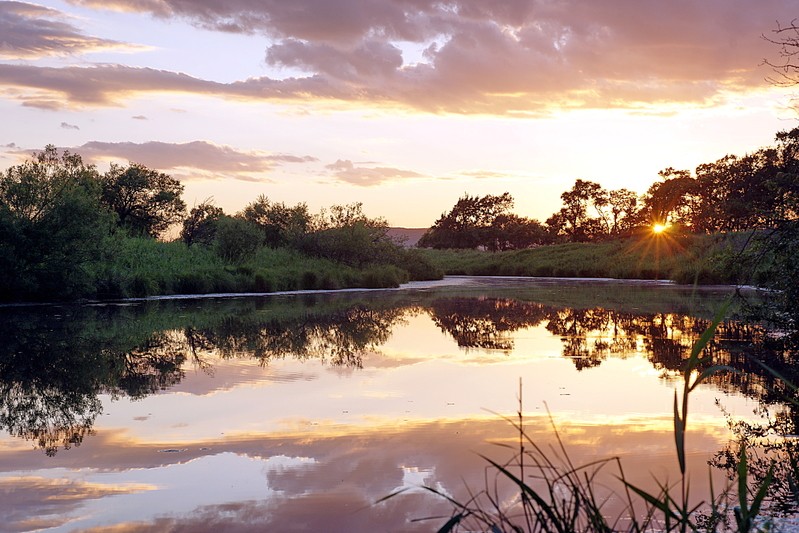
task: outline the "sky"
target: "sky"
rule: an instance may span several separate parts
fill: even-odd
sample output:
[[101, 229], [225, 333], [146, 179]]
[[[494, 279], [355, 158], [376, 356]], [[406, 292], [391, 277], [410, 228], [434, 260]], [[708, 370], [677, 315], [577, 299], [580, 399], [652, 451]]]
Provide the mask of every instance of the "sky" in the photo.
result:
[[0, 1], [0, 170], [13, 166], [49, 144], [74, 152], [103, 170], [111, 163], [136, 162], [172, 175], [185, 185], [184, 199], [189, 207], [210, 199], [232, 215], [260, 195], [292, 205], [304, 201], [313, 212], [333, 204], [363, 203], [366, 215], [384, 217], [392, 226], [429, 227], [463, 195], [512, 193], [517, 214], [544, 220], [561, 207], [560, 195], [578, 179], [595, 181], [608, 189], [627, 188], [643, 194], [664, 168], [691, 169], [729, 154], [743, 154], [772, 143], [776, 132], [796, 127], [792, 89], [777, 87], [767, 79], [774, 74], [763, 60], [778, 61], [779, 48], [764, 38], [799, 15], [799, 0], [561, 0], [50, 0], [42, 2]]

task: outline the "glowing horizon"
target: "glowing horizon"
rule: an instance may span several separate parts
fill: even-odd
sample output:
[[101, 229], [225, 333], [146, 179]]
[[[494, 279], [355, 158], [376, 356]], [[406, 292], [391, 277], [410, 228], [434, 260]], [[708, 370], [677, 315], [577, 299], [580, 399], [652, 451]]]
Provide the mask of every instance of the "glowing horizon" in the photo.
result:
[[0, 2], [0, 27], [6, 44], [0, 52], [0, 108], [7, 126], [0, 131], [0, 168], [6, 168], [49, 143], [68, 149], [95, 163], [135, 161], [175, 176], [186, 184], [184, 199], [190, 207], [210, 197], [232, 214], [261, 194], [291, 204], [305, 201], [313, 211], [337, 203], [362, 202], [368, 215], [385, 217], [393, 226], [428, 227], [464, 193], [476, 195], [512, 193], [517, 214], [543, 220], [560, 208], [560, 195], [578, 178], [597, 182], [607, 189], [626, 188], [642, 194], [665, 167], [691, 169], [731, 153], [742, 154], [770, 144], [792, 115], [789, 93], [764, 81], [771, 71], [761, 63], [778, 51], [764, 39], [779, 21], [796, 17], [786, 0], [720, 2], [662, 7], [629, 2], [610, 9], [573, 1], [539, 4], [533, 0], [494, 5], [457, 0], [449, 8], [430, 2], [411, 12], [392, 0], [340, 0], [326, 4], [302, 0], [291, 9], [273, 0], [250, 4], [204, 0], [187, 4], [170, 0], [142, 3], [131, 0], [47, 0], [41, 3]]

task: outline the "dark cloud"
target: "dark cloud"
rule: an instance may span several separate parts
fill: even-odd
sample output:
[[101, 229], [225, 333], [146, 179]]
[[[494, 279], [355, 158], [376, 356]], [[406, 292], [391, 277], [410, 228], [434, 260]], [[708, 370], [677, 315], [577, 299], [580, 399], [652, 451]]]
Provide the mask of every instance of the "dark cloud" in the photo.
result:
[[80, 130], [79, 126], [70, 124], [66, 122], [62, 122], [60, 126], [63, 129], [76, 130]]
[[385, 182], [405, 179], [410, 178], [420, 178], [425, 176], [416, 172], [388, 167], [370, 167], [356, 166], [351, 160], [337, 160], [336, 162], [325, 166], [325, 168], [331, 171], [333, 175], [337, 180], [356, 185], [365, 186], [374, 186]]
[[130, 117], [135, 120], [148, 120], [148, 118], [146, 116], [142, 115], [137, 115]]
[[[79, 5], [148, 13], [156, 17], [181, 19], [211, 30], [263, 34], [271, 40], [266, 56], [267, 63], [299, 70], [308, 76], [281, 80], [259, 77], [225, 85], [170, 72], [117, 66], [99, 66], [92, 68], [42, 69], [2, 66], [0, 84], [57, 93], [73, 104], [107, 105], [117, 103], [133, 92], [178, 91], [255, 100], [331, 100], [408, 107], [433, 112], [511, 114], [541, 113], [554, 108], [636, 108], [646, 104], [673, 103], [710, 104], [726, 94], [762, 86], [764, 74], [758, 65], [774, 50], [760, 35], [770, 32], [779, 18], [799, 8], [795, 0], [721, 0], [693, 1], [621, 0], [612, 3], [579, 1], [509, 0], [490, 2], [479, 0], [294, 0], [225, 0], [72, 0]], [[27, 94], [23, 104], [48, 108], [58, 98]], [[423, 62], [412, 63], [403, 58], [403, 47], [424, 48]]]
[[13, 1], [2, 1], [0, 5], [0, 58], [9, 59], [29, 59], [57, 55], [71, 55], [113, 49], [131, 49], [135, 47], [121, 42], [87, 36], [70, 23], [65, 21], [66, 15], [56, 10], [29, 3]]

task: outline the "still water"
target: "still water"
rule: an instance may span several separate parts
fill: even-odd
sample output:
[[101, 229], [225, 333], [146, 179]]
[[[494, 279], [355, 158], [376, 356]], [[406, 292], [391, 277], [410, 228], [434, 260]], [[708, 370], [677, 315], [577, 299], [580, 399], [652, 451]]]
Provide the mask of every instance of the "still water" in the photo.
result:
[[[671, 418], [675, 389], [681, 387], [680, 362], [731, 290], [721, 288], [698, 291], [666, 284], [599, 281], [548, 281], [513, 278], [451, 278], [442, 283], [412, 284], [399, 290], [148, 301], [62, 307], [0, 308], [0, 531], [430, 531], [442, 526], [453, 507], [423, 485], [460, 500], [492, 483], [482, 454], [501, 461], [514, 452], [500, 445], [517, 443], [518, 433], [504, 417], [517, 418], [520, 380], [525, 430], [542, 447], [554, 446], [556, 429], [574, 464], [619, 456], [628, 478], [647, 487], [654, 479], [675, 480], [677, 469]], [[708, 494], [708, 460], [730, 441], [726, 415], [752, 419], [759, 405], [771, 403], [769, 377], [746, 363], [755, 329], [730, 321], [722, 326], [712, 348], [716, 361], [752, 371], [717, 375], [692, 395], [688, 442], [693, 494]], [[725, 473], [713, 471], [714, 478], [722, 486]], [[374, 503], [403, 488], [398, 496]]]

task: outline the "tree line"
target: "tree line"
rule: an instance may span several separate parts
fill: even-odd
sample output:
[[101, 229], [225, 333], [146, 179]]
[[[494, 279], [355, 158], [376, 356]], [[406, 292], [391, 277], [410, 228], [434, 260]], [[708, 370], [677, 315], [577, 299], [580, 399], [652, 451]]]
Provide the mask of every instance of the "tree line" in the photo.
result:
[[[189, 210], [181, 197], [184, 189], [178, 179], [136, 163], [123, 166], [112, 164], [105, 174], [83, 162], [80, 156], [48, 145], [41, 153], [0, 173], [0, 301], [59, 299], [137, 295], [145, 296], [164, 289], [147, 279], [124, 279], [134, 277], [142, 240], [154, 242], [176, 224], [181, 226], [179, 249], [169, 243], [159, 243], [161, 254], [177, 256], [174, 290], [243, 291], [295, 288], [337, 288], [350, 285], [391, 286], [405, 280], [434, 278], [442, 276], [424, 257], [412, 250], [406, 250], [388, 234], [388, 224], [384, 219], [365, 216], [360, 203], [336, 205], [313, 215], [303, 203], [291, 206], [260, 196], [235, 215], [227, 215], [209, 199]], [[266, 279], [270, 265], [255, 257], [264, 248], [291, 250], [287, 260], [295, 262], [297, 280], [283, 280], [276, 287]], [[300, 272], [306, 257], [321, 258], [331, 265], [342, 265], [340, 271], [323, 283], [316, 281], [314, 272]], [[208, 278], [235, 277], [235, 283], [197, 282], [198, 276]], [[198, 261], [204, 262], [206, 272], [197, 273]]]
[[596, 242], [632, 236], [639, 232], [648, 231], [655, 225], [672, 228], [671, 232], [704, 234], [781, 228], [787, 222], [796, 220], [799, 213], [799, 128], [776, 134], [776, 144], [742, 156], [728, 155], [714, 162], [699, 165], [694, 172], [669, 168], [659, 171], [659, 180], [652, 184], [644, 195], [639, 195], [627, 189], [607, 190], [592, 181], [577, 179], [571, 189], [561, 193], [562, 207], [544, 222], [511, 213], [515, 201], [509, 193], [480, 197], [464, 194], [449, 212], [443, 214], [418, 242], [421, 247], [462, 249], [475, 248], [497, 251], [526, 248], [537, 245], [572, 242]]

